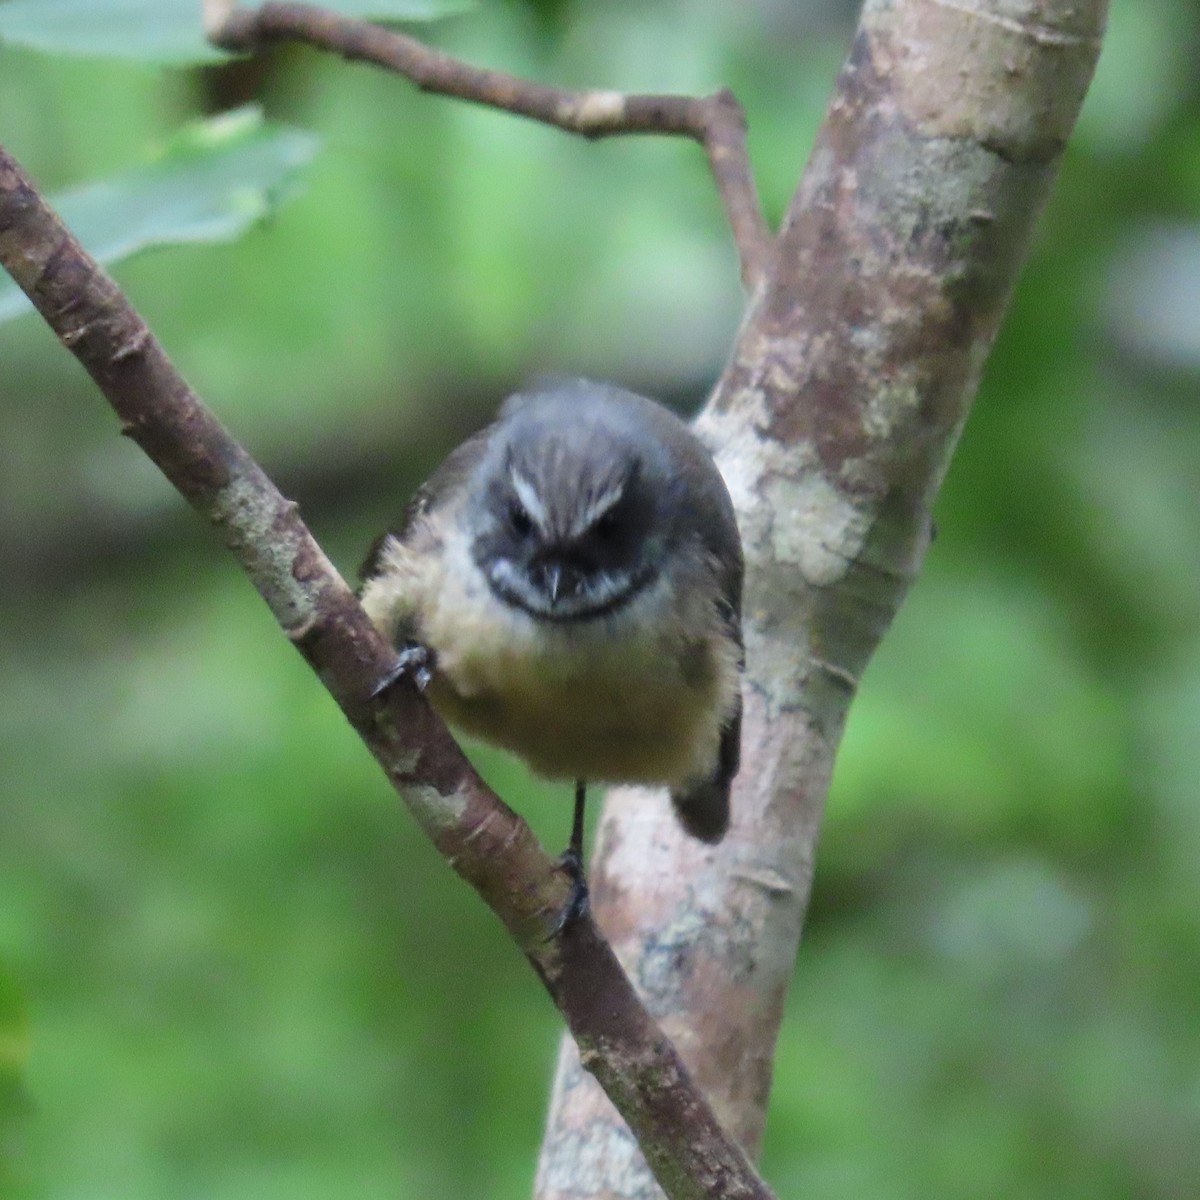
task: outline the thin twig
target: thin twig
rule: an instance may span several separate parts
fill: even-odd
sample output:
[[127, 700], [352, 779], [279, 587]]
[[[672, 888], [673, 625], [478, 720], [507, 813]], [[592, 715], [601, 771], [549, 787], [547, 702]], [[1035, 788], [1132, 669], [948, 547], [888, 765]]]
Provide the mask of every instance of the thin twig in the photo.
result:
[[183, 380], [137, 312], [50, 209], [16, 161], [0, 147], [0, 260], [68, 349], [78, 358], [121, 417], [123, 431], [136, 441], [194, 508], [215, 526], [290, 638], [319, 676], [440, 852], [500, 917], [557, 1003], [580, 1047], [581, 1055], [632, 1129], [656, 1177], [671, 1200], [702, 1200], [715, 1194], [740, 1200], [771, 1200], [739, 1146], [723, 1131], [674, 1050], [644, 1008], [608, 945], [587, 916], [560, 937], [547, 938], [567, 896], [567, 883], [526, 826], [476, 775], [436, 714], [411, 688], [392, 688], [385, 703], [371, 699], [373, 685], [388, 668], [394, 656], [287, 500]]
[[231, 8], [227, 0], [218, 3], [208, 0], [207, 27], [211, 42], [232, 52], [251, 52], [268, 41], [295, 40], [401, 74], [423, 91], [454, 97], [520, 115], [592, 139], [625, 134], [658, 134], [690, 137], [704, 147], [739, 252], [743, 285], [751, 292], [764, 275], [773, 241], [763, 214], [747, 152], [745, 111], [727, 88], [705, 97], [624, 93], [606, 90], [572, 90], [550, 87], [463, 62], [403, 34], [302, 3], [267, 3], [257, 8]]

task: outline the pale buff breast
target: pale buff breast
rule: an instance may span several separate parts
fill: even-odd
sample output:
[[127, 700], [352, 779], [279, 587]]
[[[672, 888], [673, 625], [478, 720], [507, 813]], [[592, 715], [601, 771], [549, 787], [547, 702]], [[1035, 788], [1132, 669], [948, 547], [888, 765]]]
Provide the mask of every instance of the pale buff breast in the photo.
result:
[[[438, 654], [428, 698], [448, 720], [465, 731], [514, 751], [539, 773], [552, 778], [677, 783], [711, 772], [722, 726], [737, 690], [736, 650], [720, 635], [710, 597], [669, 597], [659, 582], [618, 613], [588, 621], [551, 625], [502, 603], [492, 594], [461, 539], [453, 539], [444, 546], [440, 568], [428, 576], [416, 570], [404, 546], [389, 547], [387, 580], [367, 586], [363, 600], [376, 623], [394, 637], [397, 624], [411, 625], [416, 636]], [[664, 634], [663, 630], [689, 629], [692, 637]], [[672, 604], [695, 611], [667, 614]]]

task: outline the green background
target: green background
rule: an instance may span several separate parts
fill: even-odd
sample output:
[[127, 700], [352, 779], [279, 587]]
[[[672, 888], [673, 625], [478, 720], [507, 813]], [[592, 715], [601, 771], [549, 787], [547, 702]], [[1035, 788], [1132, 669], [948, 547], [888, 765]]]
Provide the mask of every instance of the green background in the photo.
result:
[[[924, 574], [862, 684], [834, 782], [812, 907], [779, 1046], [764, 1169], [781, 1196], [858, 1200], [981, 1197], [1193, 1200], [1200, 1192], [1200, 228], [1200, 7], [1186, 0], [1116, 0], [1102, 66], [936, 512], [939, 532]], [[78, 367], [34, 317], [0, 326], [0, 1195], [78, 1200], [528, 1196], [559, 1026], [552, 1007], [493, 919], [427, 846], [339, 715], [215, 541], [128, 442]], [[138, 168], [188, 120], [258, 99], [271, 118], [319, 134], [321, 146], [292, 198], [237, 243], [160, 249], [118, 267], [118, 277], [192, 383], [284, 487], [347, 574], [424, 474], [514, 386], [540, 370], [593, 374], [694, 408], [727, 357], [742, 305], [735, 256], [699, 149], [656, 138], [589, 144], [507, 117], [424, 96], [384, 75], [290, 47], [228, 67], [160, 68], [0, 47], [0, 139], [50, 191]], [[644, 90], [737, 90], [750, 115], [752, 152], [771, 219], [785, 208], [850, 36], [847, 4], [498, 2], [420, 30], [449, 51], [550, 82]], [[566, 838], [569, 796], [484, 753], [479, 762], [553, 849]]]

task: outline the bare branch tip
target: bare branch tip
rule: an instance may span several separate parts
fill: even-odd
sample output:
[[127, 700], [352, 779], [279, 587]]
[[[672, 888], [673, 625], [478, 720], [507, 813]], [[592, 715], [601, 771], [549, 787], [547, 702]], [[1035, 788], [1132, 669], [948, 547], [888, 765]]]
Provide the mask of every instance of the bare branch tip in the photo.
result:
[[733, 91], [729, 87], [724, 87], [705, 98], [704, 102], [711, 115], [711, 119], [734, 123], [743, 132], [747, 131], [748, 121], [744, 107]]
[[201, 0], [203, 29], [206, 37], [212, 38], [218, 35], [222, 29], [232, 16], [236, 8], [236, 0]]
[[218, 48], [233, 52], [245, 52], [253, 49], [255, 38], [256, 10], [239, 9], [237, 0], [201, 0], [203, 31], [208, 41]]

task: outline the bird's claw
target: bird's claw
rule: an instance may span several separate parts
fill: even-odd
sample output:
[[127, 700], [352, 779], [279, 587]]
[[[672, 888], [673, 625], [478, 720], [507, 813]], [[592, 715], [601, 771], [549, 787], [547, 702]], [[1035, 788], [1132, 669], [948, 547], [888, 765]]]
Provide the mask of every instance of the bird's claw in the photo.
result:
[[567, 849], [557, 861], [557, 869], [567, 876], [571, 884], [569, 896], [546, 940], [552, 941], [588, 913], [590, 906], [590, 898], [580, 855], [572, 849]]
[[372, 689], [371, 699], [379, 699], [401, 679], [408, 676], [419, 692], [424, 692], [432, 680], [436, 662], [434, 652], [429, 648], [417, 642], [408, 642], [400, 649], [393, 663]]

